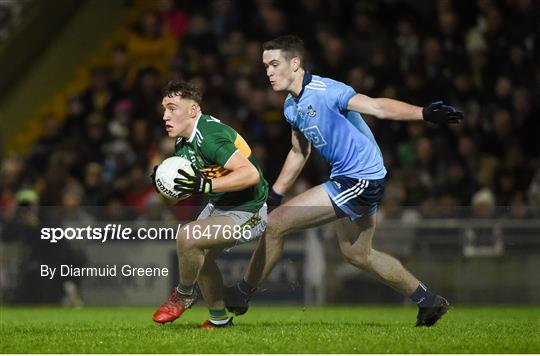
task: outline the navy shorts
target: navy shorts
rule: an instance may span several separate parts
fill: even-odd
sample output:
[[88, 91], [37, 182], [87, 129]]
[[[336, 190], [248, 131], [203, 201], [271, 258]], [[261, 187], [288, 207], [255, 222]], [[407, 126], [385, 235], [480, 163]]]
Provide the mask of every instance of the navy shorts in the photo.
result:
[[373, 180], [353, 178], [345, 176], [337, 176], [322, 184], [330, 198], [336, 214], [338, 218], [348, 216], [352, 222], [365, 216], [374, 215], [377, 211], [378, 205], [383, 195], [385, 187], [385, 178]]

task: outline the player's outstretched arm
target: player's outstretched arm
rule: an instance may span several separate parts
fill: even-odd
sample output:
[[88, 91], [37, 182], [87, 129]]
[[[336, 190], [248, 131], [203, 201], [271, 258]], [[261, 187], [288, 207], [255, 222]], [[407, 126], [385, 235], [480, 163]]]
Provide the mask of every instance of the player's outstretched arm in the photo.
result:
[[435, 102], [423, 108], [400, 101], [387, 98], [374, 98], [361, 94], [356, 94], [349, 100], [347, 109], [353, 111], [374, 116], [382, 119], [403, 120], [410, 121], [423, 120], [437, 124], [458, 123], [463, 119], [463, 114], [452, 106], [446, 104], [441, 101]]
[[272, 188], [275, 193], [282, 196], [291, 188], [301, 172], [311, 152], [311, 147], [310, 143], [300, 132], [293, 129], [291, 137], [292, 147], [286, 159], [278, 177]]

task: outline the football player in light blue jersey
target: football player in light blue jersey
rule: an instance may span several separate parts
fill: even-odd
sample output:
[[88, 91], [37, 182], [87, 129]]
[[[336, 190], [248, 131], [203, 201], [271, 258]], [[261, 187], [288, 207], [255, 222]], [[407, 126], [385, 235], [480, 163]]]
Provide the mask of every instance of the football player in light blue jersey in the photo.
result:
[[289, 93], [284, 104], [285, 118], [292, 127], [292, 148], [287, 157], [280, 174], [269, 193], [269, 205], [278, 206], [284, 194], [290, 189], [303, 168], [313, 146], [332, 165], [330, 180], [323, 184], [309, 189], [273, 210], [269, 217], [266, 233], [252, 256], [248, 270], [243, 280], [235, 286], [227, 289], [225, 299], [229, 310], [241, 315], [247, 311], [248, 301], [257, 287], [269, 274], [282, 254], [285, 235], [297, 230], [333, 222], [337, 232], [340, 248], [347, 261], [372, 275], [409, 298], [419, 306], [416, 326], [432, 326], [448, 311], [449, 303], [442, 297], [432, 293], [395, 258], [371, 247], [376, 225], [375, 213], [384, 191], [385, 171], [382, 154], [373, 135], [359, 113], [364, 113], [383, 119], [419, 121], [423, 120], [438, 124], [457, 123], [464, 118], [462, 113], [440, 101], [423, 108], [388, 98], [372, 98], [356, 92], [350, 86], [334, 80], [310, 74], [304, 68], [305, 49], [302, 40], [294, 36], [283, 36], [263, 44], [263, 62], [273, 91], [285, 91]]

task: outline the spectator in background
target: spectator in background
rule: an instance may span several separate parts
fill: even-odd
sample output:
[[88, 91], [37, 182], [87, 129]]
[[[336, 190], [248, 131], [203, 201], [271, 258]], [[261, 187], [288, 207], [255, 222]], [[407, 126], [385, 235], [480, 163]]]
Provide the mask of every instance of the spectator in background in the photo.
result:
[[122, 140], [117, 140], [107, 144], [105, 151], [107, 156], [104, 162], [104, 178], [107, 183], [112, 185], [115, 191], [120, 192], [124, 192], [128, 186], [128, 180], [127, 178], [131, 168], [136, 160], [135, 156], [132, 149], [126, 141]]
[[94, 218], [96, 215], [95, 208], [104, 204], [109, 193], [110, 188], [103, 180], [103, 167], [98, 163], [92, 162], [86, 165], [83, 186], [84, 191], [82, 205], [91, 208]]
[[[385, 194], [382, 201], [381, 208], [381, 212], [379, 218], [380, 220], [395, 219], [401, 219], [405, 216], [404, 211], [406, 208], [405, 203], [406, 193], [406, 189], [402, 179], [400, 179], [399, 174], [393, 179], [389, 180], [386, 186], [385, 190]], [[409, 217], [406, 221], [410, 221]]]
[[132, 94], [130, 99], [133, 104], [133, 110], [132, 115], [136, 118], [141, 118], [147, 121], [148, 125], [153, 128], [159, 126], [159, 118], [161, 114], [158, 106], [159, 98], [161, 98], [160, 79], [159, 71], [155, 68], [150, 66], [142, 69], [138, 74], [132, 90]]
[[534, 72], [534, 66], [532, 65], [530, 57], [523, 44], [518, 42], [511, 45], [507, 52], [506, 65], [502, 68], [502, 72], [517, 86], [522, 87], [530, 87], [533, 83], [533, 78], [530, 74]]
[[[50, 226], [55, 224], [50, 220], [44, 220], [39, 207], [39, 196], [36, 191], [29, 189], [24, 189], [17, 192], [15, 205], [12, 214], [7, 217], [2, 237], [3, 242], [9, 242], [19, 245], [23, 251], [17, 275], [16, 288], [13, 292], [10, 302], [20, 304], [34, 303], [43, 304], [59, 303], [64, 296], [64, 283], [69, 280], [77, 288], [79, 282], [78, 278], [72, 279], [61, 277], [50, 280], [42, 278], [39, 273], [41, 264], [54, 265], [67, 264], [84, 265], [86, 258], [82, 253], [71, 248], [69, 241], [61, 240], [52, 245], [48, 240], [38, 239], [42, 226]], [[49, 218], [55, 219], [49, 212]]]
[[473, 176], [469, 174], [461, 161], [457, 160], [448, 163], [446, 167], [445, 173], [438, 185], [439, 185], [438, 190], [443, 192], [455, 198], [458, 205], [465, 206], [469, 204], [470, 197], [479, 188]]
[[320, 53], [320, 63], [319, 67], [321, 71], [328, 73], [328, 75], [336, 78], [336, 80], [346, 80], [346, 59], [345, 46], [341, 38], [335, 36], [331, 36], [322, 43], [322, 53]]
[[225, 67], [221, 58], [214, 54], [208, 54], [202, 57], [202, 66], [199, 74], [201, 75], [205, 84], [206, 92], [208, 96], [207, 103], [210, 105], [216, 105], [217, 102], [220, 107], [226, 106], [219, 102], [222, 90], [222, 87], [226, 84], [225, 75]]
[[417, 205], [432, 196], [435, 191], [435, 187], [438, 167], [437, 165], [438, 161], [433, 152], [432, 142], [428, 137], [423, 137], [417, 140], [414, 165], [411, 167], [410, 176], [408, 180], [409, 196], [408, 204]]
[[78, 185], [72, 185], [65, 188], [62, 193], [61, 199], [61, 209], [59, 209], [59, 213], [58, 220], [64, 221], [66, 225], [75, 224], [81, 226], [85, 226], [93, 222], [94, 220], [90, 214], [86, 211], [86, 207], [82, 206], [81, 205], [83, 198], [83, 189]]
[[167, 32], [164, 33], [157, 13], [150, 11], [143, 14], [142, 17], [134, 27], [127, 41], [127, 50], [129, 54], [131, 77], [132, 79], [142, 69], [151, 66], [155, 67], [159, 73], [163, 74], [168, 73], [169, 63], [177, 48], [176, 42], [172, 36]]
[[65, 145], [69, 154], [79, 154], [83, 156], [82, 159], [85, 162], [100, 162], [104, 160], [105, 156], [103, 148], [109, 140], [108, 132], [106, 127], [107, 123], [107, 119], [102, 115], [98, 113], [92, 113], [87, 116], [85, 121], [84, 131], [81, 132], [80, 141], [78, 145], [74, 140]]
[[451, 98], [453, 102], [459, 103], [464, 108], [469, 102], [473, 102], [478, 101], [480, 95], [476, 89], [471, 79], [471, 74], [466, 70], [458, 70], [453, 77], [453, 82], [449, 94], [449, 98]]
[[91, 113], [99, 113], [107, 117], [111, 117], [112, 115], [114, 106], [119, 94], [118, 89], [113, 84], [110, 79], [110, 72], [108, 68], [102, 67], [97, 67], [91, 70], [91, 87], [81, 95], [82, 113], [85, 116]]
[[129, 140], [129, 144], [133, 150], [135, 157], [137, 163], [144, 166], [148, 166], [149, 156], [149, 151], [152, 147], [152, 137], [150, 133], [148, 121], [144, 120], [134, 120], [131, 126]]
[[268, 38], [278, 36], [283, 34], [287, 32], [285, 17], [283, 11], [275, 6], [270, 2], [261, 2], [259, 5], [259, 10], [258, 15], [260, 20], [260, 24], [259, 22], [261, 33], [259, 38]]
[[127, 139], [130, 132], [130, 128], [132, 117], [133, 103], [128, 99], [124, 99], [117, 102], [114, 111], [114, 115], [112, 119], [108, 121], [107, 129], [108, 133], [108, 137], [112, 140], [119, 139]]
[[[373, 10], [362, 8], [362, 6], [369, 6], [365, 3], [361, 4], [359, 3], [356, 7], [352, 16], [352, 27], [348, 34], [347, 42], [348, 44], [350, 55], [354, 58], [350, 61], [364, 66], [368, 64], [368, 62], [374, 51], [380, 50], [385, 47], [385, 43], [386, 39], [380, 25], [377, 21], [373, 21]], [[403, 28], [405, 37], [411, 35], [411, 31], [407, 31], [412, 28]], [[407, 41], [401, 38], [401, 43], [406, 46]]]
[[482, 186], [489, 186], [493, 183], [493, 179], [498, 162], [495, 158], [489, 155], [480, 153], [476, 144], [470, 136], [463, 136], [459, 142], [459, 153], [463, 160], [465, 160], [469, 174], [473, 176], [478, 184]]
[[8, 37], [20, 22], [20, 15], [25, 5], [22, 2], [13, 0], [5, 0], [0, 3], [0, 40], [3, 41], [8, 38]]
[[184, 52], [194, 51], [198, 55], [209, 54], [217, 52], [218, 48], [217, 39], [207, 18], [204, 14], [199, 13], [193, 15], [190, 20], [189, 28], [184, 37], [181, 50]]
[[129, 206], [128, 206], [120, 193], [112, 193], [107, 199], [105, 203], [104, 209], [100, 209], [99, 220], [105, 223], [110, 222], [117, 223], [125, 221], [133, 221], [137, 216], [133, 209]]
[[401, 72], [408, 72], [411, 68], [418, 55], [420, 42], [420, 38], [415, 29], [412, 20], [403, 18], [397, 21], [397, 35], [395, 40], [399, 54], [399, 64]]
[[171, 34], [176, 41], [180, 40], [186, 32], [189, 25], [189, 16], [183, 11], [175, 7], [175, 0], [159, 0], [158, 11], [161, 22], [165, 24], [167, 32]]
[[528, 197], [528, 201], [531, 207], [531, 209], [536, 216], [540, 215], [540, 167], [537, 167], [535, 171], [527, 192]]
[[87, 113], [85, 113], [82, 101], [80, 95], [74, 95], [68, 99], [68, 112], [62, 127], [60, 137], [81, 137], [83, 133], [83, 128]]
[[472, 210], [472, 217], [480, 219], [487, 218], [491, 218], [495, 217], [496, 211], [496, 201], [495, 196], [492, 191], [488, 188], [482, 188], [473, 195], [471, 200]]
[[492, 115], [491, 130], [485, 133], [482, 142], [482, 150], [487, 153], [497, 157], [502, 157], [504, 153], [504, 148], [506, 143], [514, 138], [512, 118], [509, 111], [505, 109], [496, 109]]
[[219, 41], [225, 40], [229, 37], [230, 33], [238, 27], [239, 23], [239, 17], [238, 13], [234, 10], [234, 1], [230, 0], [213, 0], [211, 4], [212, 20], [212, 25], [213, 31]]
[[59, 152], [55, 152], [49, 161], [47, 168], [44, 174], [38, 176], [35, 186], [35, 189], [40, 198], [40, 205], [49, 206], [57, 206], [61, 204], [61, 196], [64, 188], [70, 185], [77, 184], [76, 178], [69, 174]]
[[442, 51], [440, 43], [435, 37], [427, 37], [422, 44], [422, 61], [423, 75], [431, 92], [432, 97], [445, 97], [445, 87], [443, 84], [447, 80], [441, 80], [442, 78], [449, 79], [449, 75], [448, 71], [445, 71], [448, 65]]
[[43, 122], [43, 133], [37, 142], [32, 146], [32, 150], [27, 160], [29, 166], [38, 172], [42, 172], [46, 169], [49, 158], [56, 148], [60, 141], [60, 125], [59, 120], [50, 114], [44, 117]]
[[526, 219], [531, 217], [530, 213], [530, 209], [527, 205], [525, 195], [522, 191], [517, 191], [513, 196], [510, 203], [510, 210], [509, 217], [515, 219]]
[[11, 156], [1, 162], [0, 169], [0, 211], [7, 207], [11, 206], [15, 201], [15, 193], [26, 183], [23, 175], [25, 171], [25, 164], [23, 160], [15, 156]]
[[122, 92], [129, 91], [129, 72], [130, 64], [126, 46], [123, 44], [119, 44], [114, 46], [111, 52], [110, 62], [111, 70], [111, 79], [113, 86], [117, 88]]
[[260, 71], [259, 63], [259, 59], [261, 55], [261, 43], [258, 41], [251, 40], [246, 42], [244, 49], [243, 60], [241, 64], [239, 69], [238, 74], [245, 77], [255, 86], [260, 87], [264, 87], [264, 73]]
[[229, 34], [228, 38], [221, 42], [220, 51], [224, 58], [226, 72], [232, 75], [241, 69], [240, 63], [244, 60], [243, 53], [245, 49], [246, 41], [245, 35], [241, 31], [233, 31]]
[[444, 10], [438, 12], [438, 38], [445, 55], [451, 57], [453, 62], [460, 62], [464, 53], [464, 42], [459, 29], [459, 20], [456, 15], [452, 10]]
[[514, 92], [513, 101], [513, 116], [514, 120], [518, 126], [518, 130], [517, 132], [525, 152], [531, 157], [540, 157], [540, 140], [538, 140], [538, 132], [540, 132], [540, 120], [538, 120], [539, 110], [538, 104], [535, 105], [532, 101], [532, 93], [524, 88], [520, 88]]
[[[174, 222], [178, 223], [178, 221], [175, 221], [169, 209], [164, 205], [159, 196], [154, 194], [150, 195], [147, 195], [142, 206], [140, 210], [141, 212], [137, 219], [138, 225], [146, 227], [148, 223], [159, 223]], [[181, 220], [182, 223], [185, 220]]]
[[146, 166], [134, 165], [126, 178], [126, 185], [122, 188], [125, 192], [124, 196], [126, 203], [138, 213], [143, 212], [146, 203], [150, 195], [154, 195], [154, 189], [151, 182], [148, 180], [148, 176], [146, 172]]

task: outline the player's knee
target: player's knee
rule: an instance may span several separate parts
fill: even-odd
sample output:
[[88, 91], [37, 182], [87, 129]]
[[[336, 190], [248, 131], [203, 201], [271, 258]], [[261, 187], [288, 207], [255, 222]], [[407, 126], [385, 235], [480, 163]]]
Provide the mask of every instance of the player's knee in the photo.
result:
[[368, 251], [352, 250], [342, 250], [343, 255], [346, 261], [351, 264], [361, 269], [369, 269], [370, 267], [370, 262], [369, 253]]
[[351, 263], [359, 268], [366, 270], [370, 268], [370, 260], [368, 255], [366, 254], [362, 254], [358, 255], [354, 261], [355, 262], [351, 262]]
[[282, 238], [283, 236], [282, 229], [279, 224], [271, 224], [269, 223], [266, 229], [265, 234], [267, 240], [278, 240]]
[[271, 237], [269, 238], [274, 238], [279, 239], [283, 237], [292, 227], [288, 225], [288, 221], [286, 218], [286, 211], [280, 207], [275, 210], [270, 214], [268, 218], [268, 222], [266, 230], [266, 235]]
[[177, 236], [176, 243], [179, 250], [184, 251], [193, 247], [193, 242], [195, 241], [194, 239], [190, 239], [188, 234], [182, 229], [183, 230], [179, 232]]

